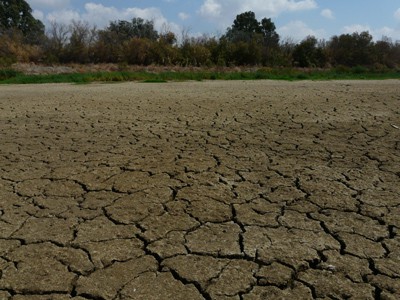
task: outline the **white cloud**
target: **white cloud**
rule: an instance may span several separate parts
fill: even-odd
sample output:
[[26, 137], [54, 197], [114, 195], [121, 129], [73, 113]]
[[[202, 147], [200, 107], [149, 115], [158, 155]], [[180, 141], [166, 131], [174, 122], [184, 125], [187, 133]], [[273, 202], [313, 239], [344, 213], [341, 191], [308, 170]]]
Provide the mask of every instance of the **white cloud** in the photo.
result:
[[203, 16], [219, 16], [222, 12], [227, 14], [232, 13], [236, 14], [247, 11], [253, 11], [257, 14], [263, 14], [268, 17], [276, 16], [283, 12], [292, 11], [297, 11], [313, 9], [317, 7], [315, 0], [271, 0], [267, 1], [263, 0], [249, 0], [245, 1], [241, 0], [205, 0], [200, 9], [200, 14]]
[[281, 37], [287, 37], [291, 38], [296, 42], [303, 40], [305, 37], [309, 36], [313, 36], [317, 38], [327, 38], [326, 35], [325, 31], [321, 29], [317, 30], [311, 29], [307, 24], [302, 21], [293, 21], [279, 28], [277, 28], [277, 32], [279, 33]]
[[32, 16], [36, 19], [41, 20], [43, 22], [45, 18], [44, 15], [44, 13], [40, 10], [34, 9], [32, 12]]
[[119, 9], [112, 6], [107, 6], [90, 2], [84, 5], [84, 12], [80, 13], [78, 11], [65, 9], [61, 10], [57, 10], [47, 14], [46, 18], [48, 22], [56, 21], [57, 23], [70, 24], [72, 20], [79, 21], [84, 21], [97, 26], [97, 28], [104, 28], [109, 25], [110, 21], [123, 20], [131, 21], [134, 18], [141, 18], [147, 20], [153, 21], [156, 29], [159, 30], [166, 26], [176, 33], [180, 32], [180, 27], [176, 24], [168, 21], [163, 15], [160, 9], [152, 7], [142, 9], [134, 7], [131, 8]]
[[329, 9], [325, 9], [321, 11], [321, 16], [322, 16], [328, 19], [335, 19], [333, 12]]
[[370, 35], [371, 34], [374, 39], [375, 40], [379, 40], [384, 36], [386, 36], [396, 40], [400, 39], [400, 29], [396, 29], [392, 28], [386, 26], [381, 28], [371, 28], [370, 26], [366, 25], [356, 24], [352, 24], [354, 25], [345, 26], [343, 29], [343, 33], [348, 34], [357, 33], [355, 32], [360, 33], [366, 31], [368, 31]]
[[185, 20], [189, 19], [190, 17], [190, 15], [186, 13], [182, 12], [181, 11], [178, 15], [179, 18], [184, 21]]
[[167, 24], [169, 28], [173, 31], [179, 31], [179, 26], [173, 23], [169, 22], [163, 15], [160, 9], [154, 7], [144, 8], [137, 8], [135, 7], [123, 9], [118, 9], [114, 7], [108, 7], [101, 4], [91, 3], [87, 3], [85, 6], [85, 13], [82, 14], [82, 19], [87, 21], [90, 23], [95, 24], [100, 28], [108, 26], [110, 21], [121, 20], [130, 20], [134, 18], [140, 18], [153, 21], [156, 29], [158, 30]]
[[30, 0], [29, 3], [32, 8], [49, 9], [60, 9], [68, 7], [70, 3], [70, 0]]
[[373, 31], [373, 35], [375, 39], [379, 40], [384, 36], [393, 38], [397, 40], [400, 39], [400, 30], [397, 30], [386, 26], [379, 29]]
[[343, 29], [343, 33], [348, 34], [354, 33], [356, 32], [360, 33], [366, 31], [370, 32], [371, 34], [371, 29], [368, 25], [354, 24], [353, 25], [349, 25], [344, 27]]
[[203, 3], [198, 12], [201, 17], [204, 17], [218, 24], [221, 29], [231, 25], [236, 15], [248, 11], [253, 11], [259, 19], [265, 17], [271, 18], [286, 12], [293, 12], [313, 9], [317, 8], [317, 4], [315, 0], [268, 0], [270, 1], [260, 0], [204, 0]]
[[222, 4], [218, 3], [220, 1], [216, 0], [205, 0], [205, 1], [201, 7], [200, 10], [200, 15], [204, 17], [211, 18], [215, 18], [219, 17], [222, 11]]
[[114, 7], [108, 7], [101, 4], [91, 3], [86, 3], [84, 7], [86, 12], [82, 14], [82, 17], [91, 22], [95, 23], [99, 25], [107, 25], [109, 20], [129, 20], [135, 17], [137, 17], [148, 20], [160, 21], [166, 21], [162, 14], [160, 10], [152, 7], [143, 9], [133, 7], [135, 8], [118, 9]]
[[62, 24], [70, 24], [72, 20], [80, 20], [81, 18], [78, 12], [71, 10], [64, 9], [62, 10], [54, 11], [48, 14], [47, 13], [46, 19], [51, 22], [56, 22]]
[[283, 12], [290, 11], [297, 11], [308, 10], [317, 8], [317, 3], [313, 0], [304, 0], [300, 1], [282, 0], [262, 1], [258, 0], [246, 1], [247, 4], [243, 3], [244, 7], [251, 9], [251, 8], [258, 11], [271, 14], [271, 15], [275, 16]]
[[394, 17], [398, 20], [400, 21], [400, 8], [399, 9], [398, 8], [394, 14]]

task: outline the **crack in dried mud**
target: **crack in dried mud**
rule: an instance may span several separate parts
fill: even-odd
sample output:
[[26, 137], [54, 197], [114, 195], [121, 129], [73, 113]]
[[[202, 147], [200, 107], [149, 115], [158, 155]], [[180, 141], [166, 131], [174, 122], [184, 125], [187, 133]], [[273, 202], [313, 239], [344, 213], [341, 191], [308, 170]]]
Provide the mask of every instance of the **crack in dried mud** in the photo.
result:
[[359, 82], [200, 82], [170, 83], [166, 85], [129, 83], [114, 85], [93, 84], [84, 86], [52, 85], [0, 86], [0, 299], [14, 300], [63, 299], [206, 299], [229, 300], [282, 299], [400, 299], [400, 141], [400, 86], [398, 80]]

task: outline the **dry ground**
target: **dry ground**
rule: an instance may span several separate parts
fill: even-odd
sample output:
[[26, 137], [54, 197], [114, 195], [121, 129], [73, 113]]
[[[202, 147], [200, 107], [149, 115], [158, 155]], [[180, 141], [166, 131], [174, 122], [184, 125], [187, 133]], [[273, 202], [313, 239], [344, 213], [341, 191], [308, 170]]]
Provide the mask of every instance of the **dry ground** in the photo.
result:
[[286, 82], [256, 81], [247, 82], [229, 81], [154, 84], [128, 83], [117, 84], [0, 86], [0, 299], [24, 300], [51, 299], [233, 299], [399, 299], [400, 292], [400, 81]]

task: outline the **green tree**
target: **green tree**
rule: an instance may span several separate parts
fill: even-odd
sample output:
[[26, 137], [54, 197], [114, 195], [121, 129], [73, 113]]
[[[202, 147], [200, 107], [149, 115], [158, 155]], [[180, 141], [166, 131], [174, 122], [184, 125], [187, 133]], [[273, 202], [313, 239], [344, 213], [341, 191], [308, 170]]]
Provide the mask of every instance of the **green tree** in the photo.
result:
[[276, 53], [279, 48], [279, 35], [277, 34], [275, 25], [270, 18], [263, 18], [260, 23], [257, 19], [254, 12], [250, 11], [237, 15], [232, 26], [228, 28], [226, 34], [222, 37], [229, 42], [236, 44], [233, 47], [234, 57], [231, 57], [236, 64], [260, 64], [261, 62], [265, 65], [269, 64], [272, 60], [272, 56]]
[[152, 55], [151, 50], [155, 42], [145, 38], [137, 38], [135, 37], [127, 41], [123, 45], [123, 50], [124, 55], [123, 57], [123, 61], [129, 64], [136, 65], [148, 65], [152, 63]]
[[324, 67], [327, 61], [326, 56], [323, 49], [318, 44], [318, 40], [313, 36], [308, 36], [299, 44], [295, 48], [293, 54], [293, 58], [296, 64], [301, 67]]
[[383, 67], [396, 68], [400, 63], [400, 50], [399, 46], [400, 46], [399, 42], [395, 43], [394, 44], [390, 38], [384, 36], [381, 40], [375, 42], [374, 47], [374, 62], [378, 64], [377, 67]]
[[36, 62], [40, 60], [42, 56], [42, 52], [41, 48], [37, 45], [28, 44], [24, 42], [24, 37], [20, 31], [16, 30], [12, 30], [6, 34], [0, 35], [0, 66], [9, 66], [13, 63], [18, 62]]
[[170, 45], [174, 45], [176, 42], [177, 41], [176, 36], [173, 32], [169, 31], [162, 34], [160, 34], [159, 39], [160, 42], [163, 43]]
[[293, 55], [296, 45], [296, 44], [292, 38], [288, 37], [280, 41], [279, 48], [279, 49], [274, 57], [275, 63], [275, 65], [287, 67], [291, 67], [293, 64]]
[[231, 27], [227, 29], [226, 35], [227, 39], [234, 42], [241, 41], [248, 42], [253, 38], [255, 34], [262, 34], [262, 29], [259, 22], [257, 20], [254, 12], [248, 11], [237, 15]]
[[[152, 21], [147, 21], [140, 18], [134, 18], [130, 21], [120, 20], [116, 21], [112, 21], [106, 29], [98, 31], [97, 40], [95, 44], [93, 53], [95, 61], [99, 62], [122, 63], [122, 62], [136, 64], [143, 63], [148, 64], [149, 58], [151, 55], [143, 52], [151, 49], [149, 41], [154, 42], [159, 38], [158, 32], [154, 29], [154, 25]], [[174, 36], [163, 36], [162, 39], [169, 40], [165, 42], [174, 42]], [[142, 42], [137, 39], [144, 39], [147, 40]], [[140, 47], [135, 50], [135, 46]], [[155, 53], [159, 50], [155, 49]]]
[[232, 30], [253, 33], [259, 33], [261, 32], [260, 25], [255, 16], [255, 12], [249, 11], [240, 14], [236, 16], [236, 18], [233, 23]]
[[130, 22], [122, 20], [111, 22], [107, 30], [116, 33], [120, 41], [126, 41], [132, 38], [145, 38], [151, 40], [157, 40], [159, 36], [157, 31], [155, 30], [153, 21], [145, 20], [141, 18], [133, 18]]
[[343, 34], [339, 36], [333, 36], [329, 43], [329, 50], [333, 65], [342, 65], [351, 67], [361, 65], [370, 65], [372, 61], [373, 47], [372, 37], [368, 32], [364, 32], [358, 33], [356, 32], [352, 34]]
[[48, 31], [47, 29], [46, 37], [47, 37], [46, 41], [42, 46], [45, 54], [45, 58], [46, 62], [51, 63], [55, 63], [59, 62], [64, 55], [65, 45], [66, 47], [69, 37], [69, 32], [70, 34], [69, 28], [66, 24], [58, 23], [54, 21], [51, 22]]
[[94, 46], [94, 56], [95, 62], [102, 62], [113, 63], [122, 62], [123, 58], [123, 51], [122, 44], [117, 33], [113, 31], [105, 30], [99, 30], [98, 33], [98, 38]]
[[280, 38], [279, 35], [276, 31], [276, 27], [275, 25], [270, 18], [263, 18], [261, 21], [260, 28], [261, 26], [261, 32], [263, 36], [265, 45], [270, 48], [274, 48], [278, 47]]
[[92, 61], [93, 51], [94, 53], [93, 47], [96, 41], [97, 31], [95, 27], [90, 27], [89, 23], [85, 22], [77, 21], [73, 21], [69, 28], [70, 36], [68, 45], [66, 45], [66, 49], [63, 61], [82, 63], [87, 63]]
[[161, 65], [169, 65], [177, 63], [179, 51], [175, 45], [177, 40], [175, 34], [170, 31], [166, 30], [162, 33], [161, 33], [157, 42], [153, 42], [152, 46], [150, 50], [151, 50], [152, 63], [155, 63]]
[[275, 65], [276, 61], [275, 57], [278, 55], [279, 49], [279, 43], [280, 39], [279, 35], [276, 31], [276, 27], [270, 18], [262, 18], [260, 25], [261, 31], [263, 38], [263, 47], [264, 45], [262, 56], [263, 65]]
[[43, 23], [39, 20], [35, 19], [32, 15], [32, 9], [26, 1], [22, 0], [0, 0], [0, 34], [10, 30], [17, 30], [21, 31], [24, 36], [26, 41], [30, 43], [38, 43], [40, 38], [44, 36], [44, 27]]
[[240, 41], [233, 44], [232, 51], [233, 56], [232, 58], [234, 65], [256, 65], [261, 63], [262, 48], [260, 47], [260, 43], [253, 39], [248, 42]]
[[211, 52], [207, 46], [207, 37], [191, 38], [185, 37], [180, 48], [181, 55], [182, 65], [187, 66], [202, 66], [207, 65], [211, 63]]

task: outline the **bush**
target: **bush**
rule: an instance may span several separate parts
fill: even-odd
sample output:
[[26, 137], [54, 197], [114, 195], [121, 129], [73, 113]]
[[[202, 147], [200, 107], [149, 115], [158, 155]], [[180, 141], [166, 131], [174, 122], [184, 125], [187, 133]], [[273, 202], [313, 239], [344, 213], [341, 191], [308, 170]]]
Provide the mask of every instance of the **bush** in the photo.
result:
[[361, 66], [355, 66], [357, 67], [353, 67], [351, 70], [352, 73], [355, 74], [364, 74], [369, 72], [367, 71], [369, 71], [367, 67]]
[[0, 69], [0, 81], [1, 81], [16, 77], [22, 73], [20, 73], [14, 70], [10, 69]]
[[0, 36], [0, 65], [5, 64], [3, 65], [8, 66], [12, 63], [17, 62], [35, 62], [39, 61], [42, 57], [42, 50], [40, 46], [32, 45], [27, 44], [23, 42], [21, 35], [16, 33], [12, 36], [4, 35]]
[[17, 62], [15, 58], [16, 57], [0, 57], [0, 67], [9, 67], [13, 64]]

